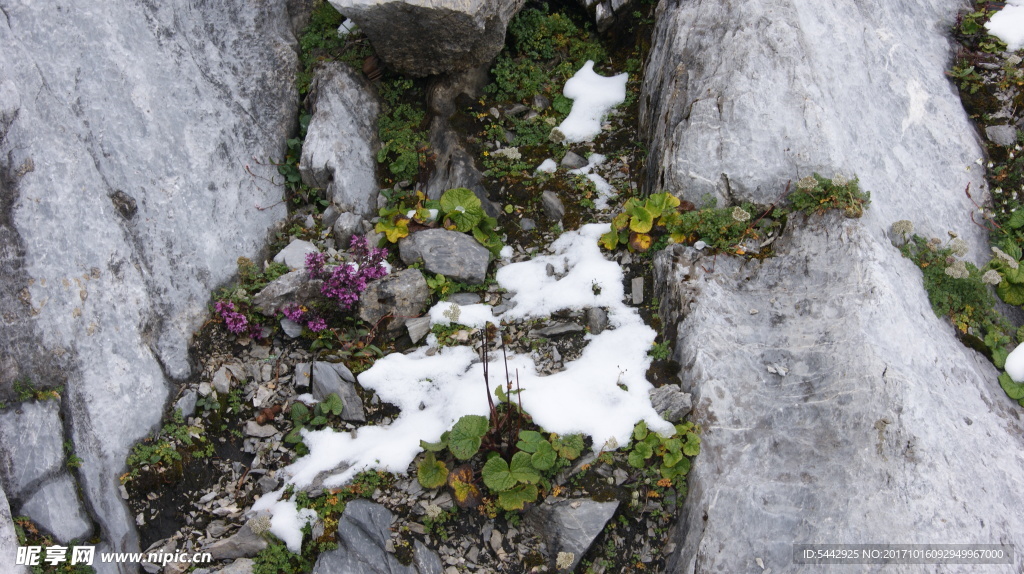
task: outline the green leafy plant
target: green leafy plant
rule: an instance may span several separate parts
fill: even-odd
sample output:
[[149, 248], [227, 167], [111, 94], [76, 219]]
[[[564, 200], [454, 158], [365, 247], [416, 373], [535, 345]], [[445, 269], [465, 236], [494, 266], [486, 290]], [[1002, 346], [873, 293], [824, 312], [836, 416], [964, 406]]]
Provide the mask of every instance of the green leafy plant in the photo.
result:
[[676, 425], [674, 435], [667, 437], [649, 431], [645, 422], [641, 421], [635, 427], [633, 433], [634, 442], [628, 456], [628, 463], [635, 468], [645, 468], [652, 457], [661, 457], [661, 463], [658, 469], [661, 476], [666, 479], [673, 479], [688, 474], [691, 464], [689, 457], [697, 456], [700, 451], [699, 429], [691, 422]]
[[858, 180], [837, 176], [830, 179], [815, 173], [798, 181], [796, 190], [789, 195], [789, 200], [796, 210], [808, 213], [822, 213], [833, 208], [842, 211], [847, 217], [856, 218], [860, 217], [870, 202], [870, 193], [860, 190]]
[[149, 471], [165, 482], [173, 482], [181, 479], [184, 468], [183, 455], [192, 458], [208, 458], [214, 454], [214, 446], [200, 426], [190, 426], [185, 424], [180, 410], [175, 410], [171, 421], [165, 424], [156, 435], [144, 439], [135, 445], [128, 457], [127, 462], [129, 473], [122, 477], [124, 481], [136, 478], [144, 471]]
[[445, 299], [449, 295], [453, 293], [455, 288], [454, 282], [443, 275], [438, 273], [433, 276], [426, 276], [426, 283], [432, 294], [441, 299]]
[[294, 427], [283, 439], [286, 444], [293, 445], [299, 455], [308, 454], [308, 450], [302, 442], [302, 429], [307, 428], [317, 430], [327, 427], [331, 417], [338, 418], [343, 411], [344, 406], [339, 396], [335, 393], [330, 393], [322, 401], [315, 404], [312, 409], [300, 402], [295, 402], [290, 406], [289, 415]]
[[648, 351], [648, 355], [657, 360], [666, 360], [671, 357], [671, 346], [666, 342], [653, 344], [651, 349]]

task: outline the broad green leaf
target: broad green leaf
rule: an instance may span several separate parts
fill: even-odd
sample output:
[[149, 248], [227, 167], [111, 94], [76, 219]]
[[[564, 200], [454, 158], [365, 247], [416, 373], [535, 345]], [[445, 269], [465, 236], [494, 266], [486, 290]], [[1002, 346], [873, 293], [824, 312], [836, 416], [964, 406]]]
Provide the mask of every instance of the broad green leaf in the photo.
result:
[[437, 461], [433, 452], [429, 452], [419, 464], [417, 470], [417, 478], [421, 486], [428, 489], [433, 489], [444, 485], [447, 479], [448, 474], [448, 470], [446, 466], [443, 462]]
[[1004, 280], [996, 286], [996, 292], [1001, 299], [1008, 304], [1017, 306], [1024, 305], [1024, 285], [1016, 284]]
[[[628, 454], [628, 463], [635, 468], [643, 468], [646, 464], [647, 457], [644, 456], [644, 452], [639, 449], [635, 448]], [[649, 449], [648, 445], [641, 443], [645, 448]]]
[[645, 421], [640, 421], [635, 427], [633, 433], [633, 438], [636, 440], [643, 440], [648, 434], [648, 428]]
[[578, 434], [571, 435], [554, 438], [552, 442], [553, 447], [561, 457], [571, 461], [579, 457], [584, 448], [584, 442], [582, 436]]
[[472, 191], [466, 188], [454, 188], [444, 192], [440, 199], [440, 208], [447, 214], [457, 210], [458, 207], [462, 207], [463, 211], [476, 210], [480, 210], [482, 206], [481, 202]]
[[546, 443], [541, 434], [537, 431], [521, 430], [519, 434], [519, 440], [516, 445], [517, 448], [523, 451], [531, 453], [535, 453], [542, 442]]
[[300, 426], [309, 420], [310, 415], [308, 407], [305, 404], [298, 402], [292, 404], [290, 411], [290, 418], [296, 426]]
[[449, 434], [449, 448], [454, 456], [461, 460], [467, 460], [476, 454], [481, 446], [482, 438], [487, 432], [489, 424], [487, 418], [477, 415], [465, 415], [456, 422]]
[[700, 450], [700, 438], [698, 435], [691, 433], [687, 433], [686, 437], [686, 441], [683, 446], [683, 453], [688, 456], [695, 456], [699, 454]]
[[487, 461], [484, 465], [481, 472], [484, 483], [491, 491], [498, 492], [505, 491], [511, 488], [517, 484], [517, 480], [513, 477], [508, 463], [499, 456], [495, 456]]
[[519, 452], [514, 455], [510, 464], [510, 471], [512, 476], [517, 482], [530, 483], [535, 483], [541, 478], [532, 464], [532, 457], [529, 453]]
[[664, 466], [669, 467], [675, 466], [678, 463], [684, 458], [681, 452], [666, 452], [663, 456], [663, 460]]
[[540, 442], [535, 453], [531, 457], [532, 466], [536, 469], [541, 471], [550, 469], [554, 464], [558, 456], [550, 443], [545, 440]]
[[302, 438], [301, 433], [301, 427], [297, 426], [284, 437], [285, 443], [292, 444], [296, 443], [301, 442]]
[[1021, 249], [1015, 242], [1010, 241], [1001, 246], [1004, 252], [1011, 257], [1019, 261], [1024, 255]]
[[466, 232], [473, 230], [480, 221], [482, 212], [473, 212], [464, 209], [460, 206], [454, 211], [447, 213], [447, 217], [455, 227], [455, 231]]
[[599, 239], [599, 245], [610, 251], [614, 250], [618, 244], [618, 233], [614, 229], [602, 235]]
[[622, 212], [615, 217], [612, 221], [612, 226], [613, 230], [622, 230], [626, 228], [629, 222], [629, 216], [626, 212]]
[[1005, 362], [1009, 354], [1009, 352], [1004, 348], [997, 348], [992, 350], [993, 362], [995, 366], [999, 369], [1003, 369], [1005, 366]]
[[1018, 266], [1018, 269], [1007, 268], [1003, 275], [1004, 279], [1009, 282], [1015, 284], [1024, 284], [1024, 267]]
[[652, 228], [655, 215], [645, 208], [646, 207], [638, 206], [636, 208], [630, 211], [630, 222], [629, 229], [638, 233], [648, 233]]
[[328, 421], [325, 416], [316, 416], [308, 423], [312, 426], [321, 426], [326, 425]]
[[1024, 383], [1017, 383], [1005, 372], [999, 376], [999, 381], [1000, 385], [1010, 398], [1016, 400], [1024, 399]]
[[504, 389], [500, 384], [495, 389], [495, 394], [498, 399], [500, 403], [509, 403], [508, 397]]
[[678, 438], [672, 438], [664, 442], [665, 448], [667, 452], [677, 453], [681, 452], [682, 446], [682, 441]]
[[1024, 227], [1024, 210], [1017, 209], [1019, 210], [1013, 212], [1007, 224], [1010, 228], [1015, 229], [1019, 228]]
[[336, 416], [340, 416], [343, 410], [343, 403], [339, 396], [335, 393], [330, 393], [323, 403], [325, 412], [333, 414]]
[[526, 504], [535, 501], [538, 495], [538, 490], [535, 484], [523, 484], [499, 493], [498, 500], [499, 506], [506, 511], [518, 510], [522, 510]]

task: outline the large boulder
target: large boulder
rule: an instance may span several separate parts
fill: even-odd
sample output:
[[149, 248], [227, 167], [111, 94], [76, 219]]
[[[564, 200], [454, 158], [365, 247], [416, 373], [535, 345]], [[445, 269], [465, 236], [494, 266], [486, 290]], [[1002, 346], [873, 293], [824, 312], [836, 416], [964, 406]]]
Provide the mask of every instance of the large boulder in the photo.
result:
[[417, 539], [414, 543], [411, 562], [404, 566], [393, 552], [386, 550], [391, 539], [391, 526], [395, 516], [385, 507], [367, 500], [357, 499], [349, 503], [338, 521], [337, 534], [338, 548], [322, 553], [318, 558], [313, 570], [313, 574], [443, 574], [442, 564], [438, 555]]
[[307, 104], [311, 108], [312, 114], [303, 145], [299, 171], [305, 184], [326, 189], [328, 198], [344, 211], [363, 216], [371, 215], [375, 211], [378, 188], [376, 180], [377, 120], [379, 106], [367, 81], [348, 66], [339, 62], [329, 62], [320, 67], [313, 78]]
[[[958, 342], [951, 325], [933, 315], [918, 269], [890, 244], [886, 233], [893, 220], [909, 219], [928, 236], [957, 231], [978, 259], [986, 238], [968, 217], [972, 206], [962, 190], [984, 191], [981, 169], [969, 169], [983, 153], [944, 71], [952, 55], [945, 32], [961, 4], [952, 0], [911, 4], [841, 0], [825, 8], [778, 0], [742, 4], [698, 0], [661, 3], [642, 99], [651, 144], [648, 189], [667, 189], [696, 202], [707, 192], [723, 202], [778, 203], [787, 184], [811, 173], [857, 175], [873, 202], [861, 220], [844, 219], [839, 215], [791, 216], [773, 257], [760, 261], [720, 256], [714, 261], [689, 247], [673, 246], [656, 259], [656, 294], [661, 302], [660, 315], [674, 336], [684, 391], [693, 393], [693, 419], [702, 426], [702, 453], [695, 458], [668, 572], [822, 571], [820, 566], [793, 565], [794, 542], [1024, 543], [1024, 519], [1017, 510], [1024, 496], [1014, 480], [1024, 469], [1021, 409], [1000, 390], [993, 365]], [[943, 572], [969, 572], [973, 566], [943, 565]], [[916, 566], [896, 566], [894, 571], [920, 571]], [[1013, 565], [992, 569], [1011, 573]]]
[[[28, 377], [38, 386], [65, 386], [61, 412], [77, 451], [83, 461], [78, 473], [80, 491], [104, 538], [96, 550], [139, 551], [134, 522], [117, 490], [129, 447], [158, 425], [171, 382], [191, 375], [187, 349], [191, 335], [208, 316], [209, 293], [234, 275], [238, 256], [257, 256], [271, 228], [286, 215], [277, 168], [266, 159], [283, 157], [285, 139], [293, 133], [297, 107], [294, 74], [297, 64], [296, 45], [284, 3], [240, 0], [195, 4], [110, 0], [76, 11], [55, 0], [24, 1], [0, 0], [0, 207], [0, 339], [0, 400], [12, 400], [11, 382]], [[133, 571], [136, 565], [99, 564], [99, 571]]]
[[425, 278], [419, 269], [405, 269], [370, 283], [365, 291], [360, 295], [359, 314], [361, 319], [394, 335], [399, 335], [407, 320], [419, 316], [429, 301], [430, 293]]
[[524, 0], [330, 0], [332, 5], [341, 13], [354, 21], [369, 39], [378, 55], [389, 65], [404, 74], [421, 77], [467, 70], [490, 62], [503, 48], [507, 23], [522, 7]]
[[491, 253], [471, 236], [467, 234], [445, 229], [429, 229], [414, 233], [402, 239], [399, 245], [401, 259], [405, 264], [423, 263], [425, 269], [431, 273], [439, 273], [455, 281], [478, 285], [485, 280]]

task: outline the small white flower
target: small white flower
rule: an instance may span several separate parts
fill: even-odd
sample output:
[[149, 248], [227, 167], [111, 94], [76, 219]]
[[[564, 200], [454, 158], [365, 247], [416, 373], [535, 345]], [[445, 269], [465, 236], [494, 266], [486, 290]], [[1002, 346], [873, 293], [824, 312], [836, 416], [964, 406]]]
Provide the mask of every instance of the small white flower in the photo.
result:
[[1002, 282], [1002, 277], [997, 271], [993, 270], [989, 270], [984, 273], [982, 277], [982, 281], [988, 284], [993, 285], [997, 285]]
[[707, 247], [707, 243], [701, 240], [699, 240], [693, 244], [694, 248], [698, 250], [702, 250]]
[[561, 569], [568, 569], [572, 564], [575, 559], [574, 553], [570, 552], [559, 552], [556, 559], [556, 568]]

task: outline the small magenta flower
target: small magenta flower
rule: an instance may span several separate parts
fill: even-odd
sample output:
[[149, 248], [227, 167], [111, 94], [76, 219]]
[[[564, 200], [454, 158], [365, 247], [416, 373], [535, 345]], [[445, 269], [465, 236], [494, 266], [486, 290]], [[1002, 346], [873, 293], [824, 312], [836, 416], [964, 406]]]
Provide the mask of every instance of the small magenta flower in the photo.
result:
[[312, 319], [307, 322], [307, 326], [311, 331], [316, 332], [320, 332], [328, 328], [325, 320], [321, 317], [317, 317]]

